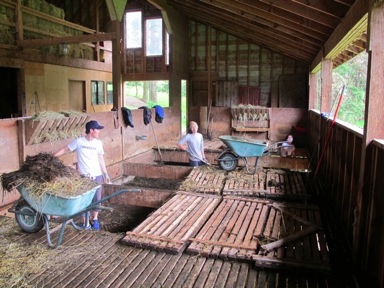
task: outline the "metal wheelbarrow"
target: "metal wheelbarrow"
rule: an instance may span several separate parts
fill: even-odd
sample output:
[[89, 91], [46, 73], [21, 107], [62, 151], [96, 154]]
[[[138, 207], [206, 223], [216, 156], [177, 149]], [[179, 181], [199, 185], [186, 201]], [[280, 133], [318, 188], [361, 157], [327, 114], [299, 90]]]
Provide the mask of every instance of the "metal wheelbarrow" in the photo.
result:
[[[141, 192], [141, 189], [122, 189], [96, 202], [91, 203], [96, 191], [102, 185], [99, 185], [77, 196], [67, 198], [46, 193], [39, 197], [29, 193], [25, 187], [20, 186], [16, 187], [19, 192], [22, 196], [8, 211], [15, 214], [16, 221], [22, 230], [27, 233], [35, 233], [41, 230], [45, 225], [48, 247], [55, 248], [61, 244], [66, 224], [68, 223], [78, 230], [86, 230], [83, 227], [76, 225], [73, 219], [85, 213], [88, 222], [89, 212], [95, 210], [107, 210], [111, 211], [112, 209], [98, 205], [99, 204], [119, 195], [128, 192]], [[50, 216], [60, 217], [62, 227], [58, 226], [50, 230]], [[60, 232], [56, 243], [52, 243], [51, 238], [51, 234], [59, 228]]]
[[[259, 157], [268, 155], [272, 152], [279, 148], [285, 142], [280, 142], [276, 143], [269, 147], [267, 141], [253, 139], [240, 137], [225, 135], [219, 137], [219, 139], [228, 147], [220, 153], [217, 160], [220, 167], [222, 169], [229, 172], [235, 170], [238, 164], [238, 160], [240, 159], [244, 161], [246, 169], [249, 174], [254, 174], [257, 169], [257, 165]], [[249, 166], [248, 159], [255, 157], [255, 162], [254, 169], [252, 172]]]

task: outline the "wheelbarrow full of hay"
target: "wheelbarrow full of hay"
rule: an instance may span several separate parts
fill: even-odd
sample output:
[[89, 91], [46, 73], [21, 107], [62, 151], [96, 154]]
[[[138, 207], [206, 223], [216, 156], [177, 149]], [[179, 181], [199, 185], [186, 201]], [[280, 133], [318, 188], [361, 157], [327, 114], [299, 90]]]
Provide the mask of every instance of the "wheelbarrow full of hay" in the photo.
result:
[[[219, 167], [224, 170], [229, 172], [235, 170], [238, 165], [238, 162], [240, 159], [244, 161], [245, 167], [249, 174], [254, 174], [257, 169], [257, 164], [260, 157], [268, 155], [273, 151], [275, 151], [281, 143], [275, 143], [273, 147], [269, 147], [267, 141], [258, 140], [254, 139], [235, 136], [223, 135], [218, 138], [227, 146], [220, 154], [217, 159]], [[249, 166], [249, 159], [255, 158], [255, 163], [253, 171]]]
[[[92, 203], [96, 191], [101, 185], [96, 186], [85, 192], [76, 196], [66, 197], [54, 195], [46, 192], [41, 195], [37, 196], [21, 185], [16, 188], [22, 197], [7, 211], [15, 214], [16, 221], [22, 230], [27, 233], [36, 233], [45, 227], [47, 240], [49, 247], [54, 248], [58, 247], [62, 241], [66, 224], [71, 224], [76, 230], [85, 230], [85, 228], [75, 224], [74, 219], [84, 214], [88, 218], [89, 212], [95, 210], [107, 210], [111, 211], [112, 209], [99, 204], [126, 192], [141, 192], [141, 189], [122, 189], [96, 202]], [[50, 223], [51, 219], [56, 219], [62, 223], [51, 230]], [[60, 230], [56, 243], [52, 243], [51, 238], [51, 233]]]

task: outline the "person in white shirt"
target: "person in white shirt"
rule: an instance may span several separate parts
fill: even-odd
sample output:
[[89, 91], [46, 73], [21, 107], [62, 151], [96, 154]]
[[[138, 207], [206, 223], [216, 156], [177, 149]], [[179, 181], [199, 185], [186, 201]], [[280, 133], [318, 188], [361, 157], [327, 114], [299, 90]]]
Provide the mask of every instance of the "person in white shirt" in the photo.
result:
[[[77, 153], [78, 167], [78, 171], [84, 176], [89, 178], [99, 184], [106, 183], [110, 183], [110, 179], [106, 167], [104, 159], [104, 151], [102, 142], [99, 139], [100, 130], [105, 128], [96, 121], [92, 120], [85, 124], [86, 135], [75, 139], [66, 146], [54, 154], [57, 158], [71, 151]], [[100, 230], [100, 225], [98, 219], [98, 210], [93, 210], [93, 221], [92, 226], [85, 220], [89, 217], [83, 217], [84, 221], [83, 226], [84, 229], [91, 229], [93, 225], [93, 230]], [[93, 201], [94, 202], [101, 200], [102, 187], [97, 189]]]
[[180, 149], [187, 152], [189, 157], [189, 166], [200, 166], [206, 164], [206, 160], [204, 150], [204, 143], [202, 134], [198, 132], [198, 124], [192, 120], [189, 124], [189, 132], [185, 136], [181, 138], [177, 145]]

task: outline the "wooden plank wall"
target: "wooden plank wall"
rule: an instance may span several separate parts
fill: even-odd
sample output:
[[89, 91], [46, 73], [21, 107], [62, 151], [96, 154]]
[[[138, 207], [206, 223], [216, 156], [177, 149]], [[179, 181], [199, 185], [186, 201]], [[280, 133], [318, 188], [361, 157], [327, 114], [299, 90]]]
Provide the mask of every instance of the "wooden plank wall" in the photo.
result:
[[[254, 98], [239, 99], [239, 87], [258, 91], [257, 105], [271, 107], [271, 105], [278, 105], [279, 101], [273, 100], [272, 97], [282, 100], [291, 96], [288, 92], [295, 91], [303, 95], [295, 95], [295, 99], [307, 98], [306, 76], [308, 72], [304, 64], [282, 55], [230, 35], [202, 24], [191, 21], [189, 26], [191, 38], [190, 46], [190, 71], [196, 76], [199, 74], [214, 73], [218, 76], [217, 79], [211, 79], [207, 77], [203, 80], [195, 80], [206, 84], [194, 85], [192, 78], [191, 105], [194, 103], [209, 103], [208, 99], [214, 99], [213, 106], [224, 106], [228, 107], [232, 105], [240, 104], [239, 101], [252, 101], [244, 104], [255, 104], [251, 102], [256, 101]], [[289, 75], [298, 77], [303, 79], [301, 82], [302, 89], [296, 89], [298, 81], [284, 82], [284, 89], [278, 89], [279, 79], [285, 75]], [[281, 107], [303, 107], [303, 103], [297, 101], [292, 105]], [[293, 89], [286, 89], [288, 84]]]
[[[349, 241], [352, 243], [353, 239], [353, 224], [355, 220], [353, 215], [357, 200], [357, 194], [360, 166], [360, 160], [362, 135], [341, 125], [336, 123], [332, 130], [328, 145], [318, 169], [318, 175], [323, 185], [326, 185], [326, 196], [330, 198], [334, 212], [344, 228]], [[310, 110], [310, 127], [314, 127], [314, 130], [311, 129], [309, 136], [311, 153], [315, 155], [322, 155], [325, 139], [323, 139], [328, 137], [331, 121]], [[318, 163], [317, 157], [313, 157], [312, 170], [316, 170]], [[319, 135], [316, 133], [320, 133], [322, 140], [323, 141], [319, 142]]]
[[[328, 199], [328, 207], [336, 216], [337, 222], [345, 239], [345, 249], [356, 247], [357, 251], [351, 251], [357, 256], [354, 263], [358, 270], [383, 288], [384, 282], [384, 236], [382, 232], [384, 228], [384, 199], [382, 189], [384, 185], [384, 165], [384, 141], [375, 139], [367, 148], [364, 179], [359, 179], [362, 143], [362, 131], [341, 124], [337, 122], [332, 130], [328, 145], [319, 167], [318, 178], [324, 188], [323, 193]], [[332, 122], [324, 118], [316, 111], [310, 111], [309, 116], [311, 129], [309, 133], [310, 148], [317, 157], [313, 157], [312, 167], [317, 167], [322, 150]], [[359, 183], [363, 184], [362, 199], [358, 198]], [[362, 227], [356, 227], [355, 223], [359, 216]], [[361, 204], [361, 210], [356, 210], [358, 200]], [[318, 140], [321, 135], [322, 141]]]
[[[5, 119], [0, 121], [0, 139], [1, 144], [0, 155], [0, 174], [16, 170], [19, 168], [20, 157], [19, 154], [18, 129], [17, 121], [14, 119]], [[0, 184], [0, 207], [7, 205], [11, 203], [19, 198], [19, 194], [16, 190], [10, 193], [6, 192], [3, 193], [2, 188]]]
[[[163, 143], [167, 143], [172, 139], [176, 142], [179, 138], [179, 119], [178, 114], [173, 112], [176, 109], [170, 108], [164, 108], [165, 115], [163, 123], [157, 123], [154, 119], [155, 114], [153, 108], [152, 111], [153, 118], [150, 124], [145, 125], [143, 119], [143, 109], [132, 110], [134, 128], [129, 127], [125, 127], [120, 112], [102, 112], [89, 114], [90, 119], [99, 121], [105, 127], [100, 134], [100, 139], [103, 141], [105, 153], [105, 159], [111, 179], [120, 178], [123, 174], [123, 167], [122, 165], [124, 160], [147, 151]], [[10, 172], [20, 169], [20, 165], [28, 155], [35, 155], [42, 152], [50, 153], [55, 152], [68, 144], [73, 138], [56, 141], [50, 141], [34, 144], [30, 144], [26, 143], [26, 136], [28, 135], [23, 124], [23, 118], [0, 120], [0, 135], [4, 145], [0, 153], [1, 173]], [[62, 157], [64, 164], [75, 167], [77, 161], [75, 153], [70, 153]], [[13, 195], [10, 199], [4, 200], [4, 197], [0, 202], [0, 207], [15, 200]], [[148, 135], [147, 140], [136, 140], [136, 135]], [[84, 126], [81, 131], [85, 132]], [[13, 194], [18, 197], [18, 193]]]
[[[307, 109], [299, 108], [271, 108], [270, 119], [270, 130], [267, 135], [269, 140], [274, 141], [283, 141], [291, 131], [293, 126], [301, 126], [308, 127], [308, 114]], [[231, 135], [233, 132], [231, 128], [231, 115], [230, 108], [224, 107], [212, 107], [211, 114], [213, 118], [211, 122], [212, 136], [213, 138], [217, 138], [221, 135]], [[193, 112], [196, 118], [190, 119], [200, 123], [200, 116], [200, 110], [207, 107], [194, 107]], [[254, 137], [258, 136], [256, 132], [249, 132], [245, 133], [242, 133], [241, 136]], [[206, 135], [206, 131], [200, 129], [200, 133]], [[302, 136], [306, 139], [307, 135]]]

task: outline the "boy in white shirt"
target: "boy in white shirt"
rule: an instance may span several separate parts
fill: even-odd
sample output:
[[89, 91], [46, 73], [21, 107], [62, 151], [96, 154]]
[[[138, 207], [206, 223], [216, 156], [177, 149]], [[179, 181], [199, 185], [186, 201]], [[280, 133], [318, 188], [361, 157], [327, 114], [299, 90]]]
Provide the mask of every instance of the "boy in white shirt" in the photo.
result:
[[[53, 154], [58, 157], [70, 151], [72, 152], [76, 151], [78, 163], [78, 171], [84, 176], [89, 178], [99, 184], [106, 183], [110, 183], [110, 179], [106, 167], [104, 159], [104, 151], [102, 142], [99, 139], [100, 130], [105, 128], [96, 121], [92, 120], [87, 122], [85, 128], [86, 135], [75, 139], [65, 147]], [[98, 219], [98, 210], [93, 210], [93, 230], [100, 230], [100, 225]], [[93, 201], [94, 202], [101, 200], [102, 187], [97, 189]], [[83, 228], [87, 229], [91, 229], [91, 225], [85, 221], [86, 217], [83, 216], [84, 220]]]

